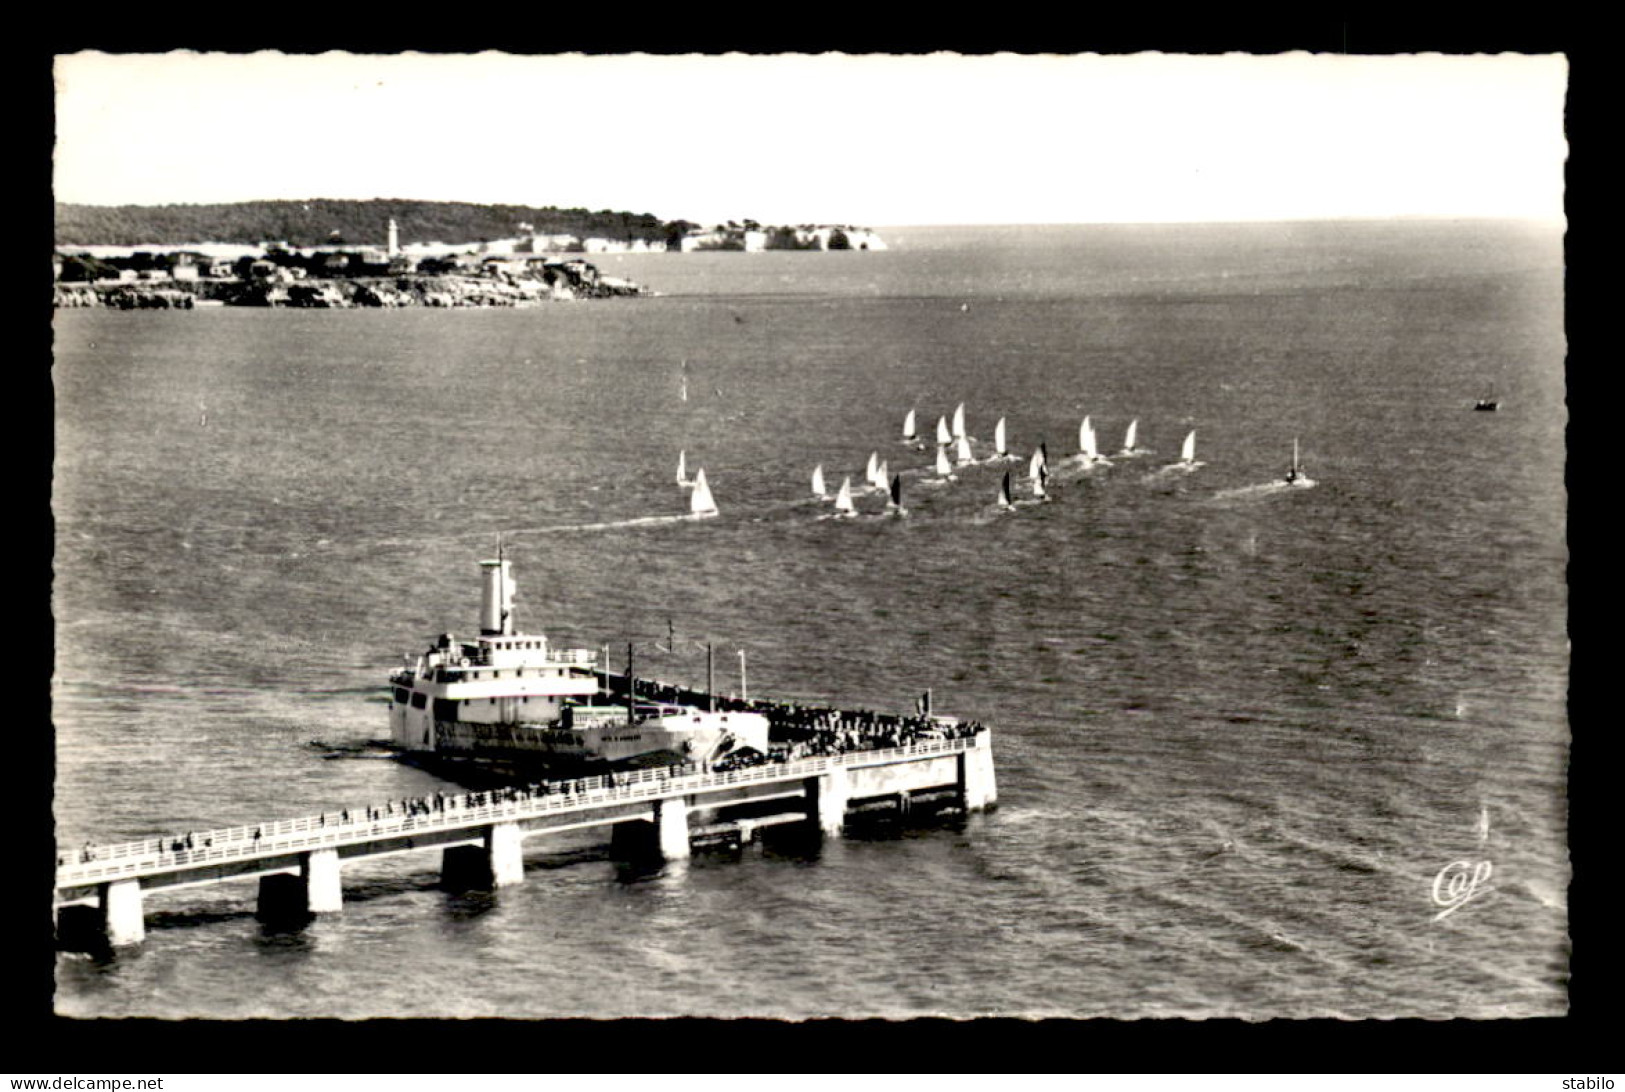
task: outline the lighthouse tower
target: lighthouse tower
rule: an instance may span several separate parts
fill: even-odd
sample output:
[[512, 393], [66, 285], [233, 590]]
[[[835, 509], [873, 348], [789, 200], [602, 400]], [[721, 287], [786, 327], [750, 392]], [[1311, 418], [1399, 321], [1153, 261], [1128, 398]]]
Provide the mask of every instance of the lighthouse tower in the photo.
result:
[[398, 237], [398, 229], [396, 221], [393, 218], [388, 221], [388, 235], [387, 252], [388, 256], [392, 258], [398, 256], [400, 252]]

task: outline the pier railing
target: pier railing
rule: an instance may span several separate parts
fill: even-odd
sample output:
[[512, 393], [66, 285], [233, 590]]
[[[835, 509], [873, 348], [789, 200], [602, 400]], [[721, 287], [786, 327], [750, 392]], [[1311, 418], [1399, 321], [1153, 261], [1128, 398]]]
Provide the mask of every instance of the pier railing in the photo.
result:
[[[377, 838], [404, 837], [476, 827], [485, 823], [529, 818], [611, 804], [648, 800], [742, 784], [801, 779], [837, 767], [884, 764], [888, 761], [957, 753], [977, 746], [976, 735], [920, 742], [893, 748], [854, 751], [761, 764], [723, 772], [705, 772], [686, 767], [658, 767], [631, 772], [544, 783], [546, 792], [524, 792], [512, 799], [491, 799], [511, 790], [504, 789], [438, 794], [439, 805], [414, 813], [409, 810], [412, 799], [331, 811], [316, 815], [181, 834], [154, 835], [139, 841], [85, 847], [59, 856], [56, 885], [60, 889], [142, 875], [364, 842]], [[191, 848], [173, 850], [174, 842], [191, 839]], [[484, 795], [486, 802], [471, 806], [464, 801]], [[417, 799], [419, 806], [437, 800], [437, 796]]]

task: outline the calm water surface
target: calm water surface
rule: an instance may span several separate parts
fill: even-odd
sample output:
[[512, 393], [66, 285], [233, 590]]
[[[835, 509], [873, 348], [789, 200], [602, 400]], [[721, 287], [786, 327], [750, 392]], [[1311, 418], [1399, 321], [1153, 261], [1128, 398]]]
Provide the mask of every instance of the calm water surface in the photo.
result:
[[[571, 646], [679, 639], [679, 654], [640, 651], [639, 670], [699, 683], [711, 639], [729, 689], [743, 648], [753, 694], [901, 711], [930, 686], [939, 709], [994, 726], [1001, 807], [957, 825], [828, 843], [814, 856], [703, 857], [648, 875], [621, 870], [591, 841], [530, 846], [528, 883], [490, 896], [441, 893], [430, 854], [347, 869], [345, 912], [292, 936], [261, 931], [249, 882], [149, 898], [147, 942], [111, 959], [59, 956], [57, 1011], [82, 1016], [654, 1015], [1519, 1016], [1562, 1014], [1567, 1004], [1565, 520], [1561, 238], [1519, 225], [1381, 223], [1188, 228], [892, 229], [887, 253], [604, 256], [602, 267], [667, 294], [512, 311], [61, 313], [56, 317], [56, 823], [64, 847], [297, 815], [446, 788], [429, 774], [387, 762], [325, 761], [308, 744], [384, 737], [386, 672], [442, 630], [469, 631], [478, 605], [477, 563], [503, 533], [519, 579], [521, 624]], [[1057, 468], [1049, 504], [994, 512], [1002, 465], [968, 468], [949, 486], [921, 485], [931, 457], [897, 442], [909, 407], [928, 429], [960, 401], [983, 441], [1002, 415], [1022, 459], [1044, 441]], [[821, 521], [807, 493], [812, 466], [859, 478], [872, 450], [903, 471], [908, 520]], [[1462, 859], [1493, 861], [1494, 888], [1439, 922], [1430, 887], [1440, 868]], [[678, 451], [706, 472], [723, 514], [701, 524], [615, 525], [685, 510], [674, 476]], [[1086, 413], [1111, 451], [1135, 417], [1144, 454], [1085, 472], [1066, 464]], [[1273, 489], [1298, 436], [1314, 489]], [[1193, 427], [1200, 469], [1167, 471]]]

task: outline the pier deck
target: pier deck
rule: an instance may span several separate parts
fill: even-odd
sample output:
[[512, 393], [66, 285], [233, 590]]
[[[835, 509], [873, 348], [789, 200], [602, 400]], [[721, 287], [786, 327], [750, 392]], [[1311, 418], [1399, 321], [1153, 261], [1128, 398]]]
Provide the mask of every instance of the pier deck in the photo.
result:
[[142, 894], [259, 877], [261, 915], [332, 912], [341, 909], [340, 862], [433, 850], [443, 851], [443, 875], [471, 886], [497, 887], [523, 881], [522, 842], [528, 837], [609, 825], [618, 847], [667, 859], [688, 856], [692, 838], [732, 830], [748, 837], [755, 828], [799, 821], [827, 834], [839, 834], [849, 807], [891, 799], [906, 811], [912, 794], [952, 791], [956, 805], [970, 812], [992, 806], [996, 798], [989, 731], [968, 736], [778, 762], [723, 772], [702, 772], [670, 767], [544, 784], [545, 790], [504, 789], [430, 797], [431, 803], [400, 801], [303, 817], [81, 849], [60, 857], [53, 890], [60, 926], [65, 916], [82, 918], [78, 926], [113, 944], [137, 943], [143, 938]]

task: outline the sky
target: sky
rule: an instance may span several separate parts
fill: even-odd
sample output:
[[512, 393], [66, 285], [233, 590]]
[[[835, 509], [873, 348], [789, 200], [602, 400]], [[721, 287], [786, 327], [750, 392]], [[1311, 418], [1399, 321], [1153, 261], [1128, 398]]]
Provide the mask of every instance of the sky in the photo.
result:
[[231, 202], [256, 199], [399, 198], [617, 210], [709, 224], [732, 220], [860, 225], [1170, 222], [1408, 216], [1562, 218], [1566, 61], [1560, 55], [1029, 55], [810, 56], [208, 54], [114, 55], [87, 52], [56, 57], [54, 188], [57, 201], [103, 205]]

